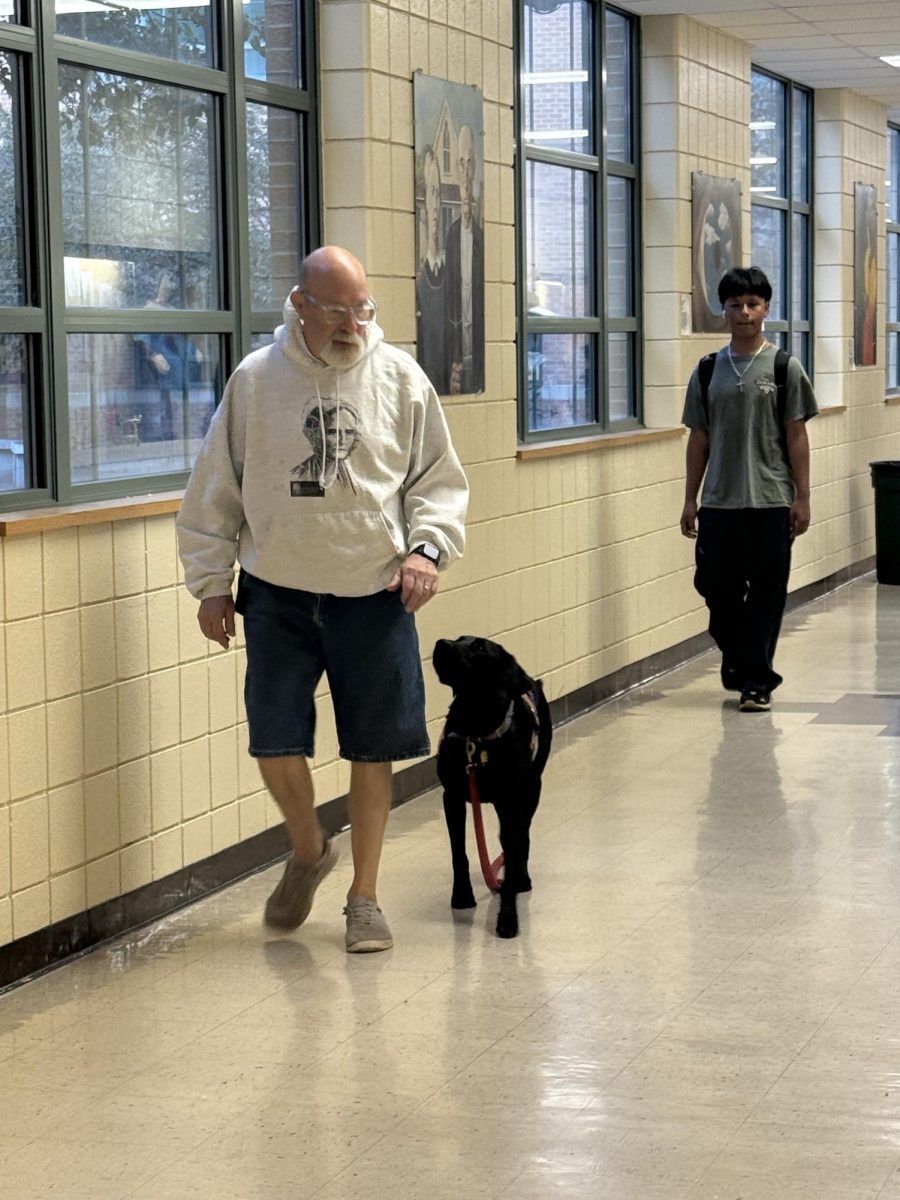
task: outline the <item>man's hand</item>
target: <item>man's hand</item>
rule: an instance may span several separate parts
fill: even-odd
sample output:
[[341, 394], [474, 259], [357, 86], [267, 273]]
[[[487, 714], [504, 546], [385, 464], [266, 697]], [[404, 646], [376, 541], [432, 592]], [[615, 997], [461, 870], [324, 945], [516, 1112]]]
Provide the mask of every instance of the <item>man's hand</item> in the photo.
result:
[[168, 361], [162, 353], [156, 352], [150, 356], [150, 361], [158, 372], [162, 374], [168, 374], [171, 368]]
[[229, 648], [230, 638], [235, 637], [235, 607], [231, 594], [204, 599], [200, 604], [198, 614], [198, 622], [205, 637], [220, 644], [225, 649]]
[[809, 499], [796, 498], [790, 507], [789, 518], [791, 539], [794, 539], [807, 531], [811, 520]]
[[696, 501], [686, 501], [683, 508], [680, 520], [680, 527], [683, 535], [688, 538], [695, 539], [697, 536], [696, 526], [698, 509]]
[[439, 585], [439, 574], [435, 565], [428, 559], [421, 555], [414, 553], [409, 555], [395, 573], [387, 587], [388, 591], [395, 591], [400, 587], [402, 601], [407, 612], [415, 613], [437, 593]]

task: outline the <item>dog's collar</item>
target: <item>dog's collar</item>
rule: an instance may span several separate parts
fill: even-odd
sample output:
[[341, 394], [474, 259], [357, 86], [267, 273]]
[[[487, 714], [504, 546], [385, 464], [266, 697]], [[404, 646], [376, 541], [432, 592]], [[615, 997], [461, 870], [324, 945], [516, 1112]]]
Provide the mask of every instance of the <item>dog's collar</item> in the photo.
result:
[[509, 730], [512, 724], [514, 709], [514, 701], [511, 701], [504, 719], [499, 727], [491, 733], [472, 739], [477, 742], [497, 740], [506, 734]]
[[[515, 698], [510, 702], [506, 715], [498, 728], [491, 733], [480, 735], [476, 737], [445, 730], [441, 736], [441, 741], [445, 738], [465, 740], [467, 757], [471, 768], [475, 762], [477, 747], [483, 743], [501, 739], [511, 728], [515, 706]], [[530, 712], [534, 725], [531, 749], [532, 760], [537, 756], [539, 720], [534, 692], [530, 691], [519, 696]]]
[[451, 739], [465, 740], [468, 745], [474, 746], [483, 742], [497, 740], [503, 737], [509, 730], [512, 724], [515, 702], [511, 701], [503, 721], [499, 727], [491, 733], [475, 736], [446, 730], [442, 736]]

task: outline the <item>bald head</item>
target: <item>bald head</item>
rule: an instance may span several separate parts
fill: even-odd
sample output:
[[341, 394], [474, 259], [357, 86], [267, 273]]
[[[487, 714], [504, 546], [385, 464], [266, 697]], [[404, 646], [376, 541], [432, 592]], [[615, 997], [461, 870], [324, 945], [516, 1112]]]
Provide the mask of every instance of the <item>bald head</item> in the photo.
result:
[[[346, 287], [363, 291], [364, 297], [368, 295], [368, 287], [363, 266], [353, 254], [339, 246], [326, 245], [311, 252], [301, 263], [298, 278], [298, 288], [313, 291], [321, 284], [326, 284], [330, 287]], [[328, 301], [335, 304], [340, 301]]]

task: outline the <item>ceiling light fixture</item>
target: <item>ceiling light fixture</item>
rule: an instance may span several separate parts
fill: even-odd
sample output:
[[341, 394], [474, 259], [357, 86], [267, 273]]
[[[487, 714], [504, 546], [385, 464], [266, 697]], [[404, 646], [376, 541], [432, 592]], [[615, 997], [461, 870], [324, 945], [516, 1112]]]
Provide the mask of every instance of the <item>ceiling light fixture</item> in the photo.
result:
[[881, 61], [892, 67], [900, 69], [900, 54], [880, 56]]
[[560, 71], [526, 72], [521, 75], [522, 81], [524, 85], [571, 83], [584, 83], [588, 81], [588, 72], [584, 70], [558, 70]]
[[574, 140], [587, 138], [589, 131], [586, 129], [557, 129], [540, 131], [534, 130], [526, 130], [524, 133], [524, 138], [530, 141], [545, 140]]

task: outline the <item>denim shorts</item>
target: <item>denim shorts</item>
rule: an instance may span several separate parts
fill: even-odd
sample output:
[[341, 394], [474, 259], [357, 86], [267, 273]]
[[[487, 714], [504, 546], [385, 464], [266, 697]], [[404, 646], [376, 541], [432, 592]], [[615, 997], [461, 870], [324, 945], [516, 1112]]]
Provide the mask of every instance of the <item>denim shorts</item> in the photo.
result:
[[254, 757], [313, 756], [316, 719], [314, 693], [324, 671], [327, 676], [334, 708], [340, 755], [349, 761], [390, 762], [429, 755], [430, 747], [426, 729], [424, 685], [414, 616], [405, 611], [398, 591], [351, 598], [307, 592], [270, 584], [241, 570], [235, 606], [243, 618], [247, 655], [245, 701], [250, 733], [249, 753]]

